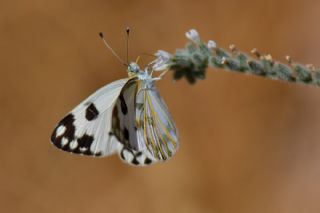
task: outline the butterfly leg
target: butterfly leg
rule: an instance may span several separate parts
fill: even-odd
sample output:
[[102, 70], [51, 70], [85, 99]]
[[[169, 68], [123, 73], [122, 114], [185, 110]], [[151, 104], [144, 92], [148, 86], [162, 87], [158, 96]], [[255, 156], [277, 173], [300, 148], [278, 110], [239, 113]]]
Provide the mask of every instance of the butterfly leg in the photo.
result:
[[166, 69], [168, 70], [163, 71], [158, 77], [152, 78], [153, 81], [157, 81], [162, 79], [162, 77], [170, 70]]

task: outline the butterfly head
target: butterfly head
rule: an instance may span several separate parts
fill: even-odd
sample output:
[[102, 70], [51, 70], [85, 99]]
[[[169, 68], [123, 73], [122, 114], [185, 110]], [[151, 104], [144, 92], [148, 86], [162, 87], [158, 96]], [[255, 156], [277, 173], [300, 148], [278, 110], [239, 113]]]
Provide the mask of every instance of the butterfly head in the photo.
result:
[[131, 62], [128, 66], [128, 72], [136, 74], [139, 73], [140, 69], [139, 65], [135, 62]]
[[140, 68], [138, 64], [136, 62], [133, 62], [129, 63], [127, 70], [129, 75], [129, 76], [133, 76], [138, 74], [140, 72]]

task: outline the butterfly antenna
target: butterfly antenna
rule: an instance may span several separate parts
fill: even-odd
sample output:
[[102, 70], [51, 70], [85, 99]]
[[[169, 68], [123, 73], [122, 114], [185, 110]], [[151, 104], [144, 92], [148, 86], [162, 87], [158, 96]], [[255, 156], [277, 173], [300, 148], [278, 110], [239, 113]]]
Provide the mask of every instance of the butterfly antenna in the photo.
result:
[[126, 66], [128, 66], [128, 63], [127, 63], [119, 57], [119, 56], [110, 46], [106, 41], [104, 38], [104, 34], [101, 32], [100, 31], [99, 35], [102, 40], [104, 44], [112, 53], [118, 60], [120, 63]]
[[126, 29], [127, 38], [126, 39], [126, 56], [127, 64], [129, 64], [129, 41], [130, 29], [128, 26]]

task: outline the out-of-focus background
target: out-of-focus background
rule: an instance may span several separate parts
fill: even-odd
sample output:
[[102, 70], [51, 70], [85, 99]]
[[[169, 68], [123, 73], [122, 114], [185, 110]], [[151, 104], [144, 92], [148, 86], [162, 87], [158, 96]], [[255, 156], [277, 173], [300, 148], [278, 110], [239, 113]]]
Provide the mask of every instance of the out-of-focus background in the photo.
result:
[[[206, 79], [192, 86], [183, 80], [173, 84], [170, 73], [157, 85], [179, 127], [181, 148], [171, 161], [146, 168], [135, 168], [125, 165], [115, 156], [109, 158], [95, 159], [70, 155], [54, 148], [48, 140], [56, 123], [84, 98], [105, 84], [126, 76], [125, 68], [106, 50], [98, 36], [98, 32], [103, 31], [108, 41], [121, 56], [125, 57], [125, 27], [130, 26], [132, 30], [130, 41], [130, 55], [133, 60], [142, 53], [153, 53], [160, 48], [174, 53], [176, 48], [183, 47], [186, 41], [184, 34], [189, 28], [196, 28], [204, 39], [213, 39], [223, 48], [234, 42], [240, 50], [249, 51], [255, 47], [263, 52], [272, 53], [274, 58], [281, 59], [289, 53], [298, 62], [320, 64], [319, 34], [320, 2], [315, 0], [295, 1], [290, 0], [248, 1], [229, 0], [185, 1], [180, 0], [136, 1], [115, 0], [67, 1], [60, 0], [52, 1], [1, 1], [0, 6], [0, 116], [1, 147], [0, 152], [0, 212], [96, 212], [154, 212], [277, 213], [320, 212], [320, 88], [289, 84], [248, 76], [209, 69]], [[143, 55], [141, 65], [145, 64], [153, 58]]]

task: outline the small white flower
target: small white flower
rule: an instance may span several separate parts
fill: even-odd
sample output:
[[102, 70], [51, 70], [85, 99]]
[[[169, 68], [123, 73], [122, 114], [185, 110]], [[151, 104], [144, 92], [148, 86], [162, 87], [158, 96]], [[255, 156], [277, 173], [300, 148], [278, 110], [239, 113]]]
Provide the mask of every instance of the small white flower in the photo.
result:
[[197, 44], [199, 44], [201, 40], [199, 34], [195, 29], [192, 29], [190, 30], [185, 34], [188, 39]]
[[212, 50], [216, 48], [217, 46], [216, 42], [212, 40], [209, 40], [207, 44], [208, 49]]
[[155, 54], [155, 56], [158, 58], [155, 61], [155, 63], [152, 68], [153, 68], [154, 71], [162, 71], [169, 68], [169, 63], [172, 56], [171, 54], [167, 52], [162, 50], [158, 50]]
[[161, 58], [167, 61], [171, 59], [170, 58], [173, 56], [171, 54], [167, 52], [162, 50], [158, 50], [155, 54], [155, 56], [158, 56], [156, 57]]

